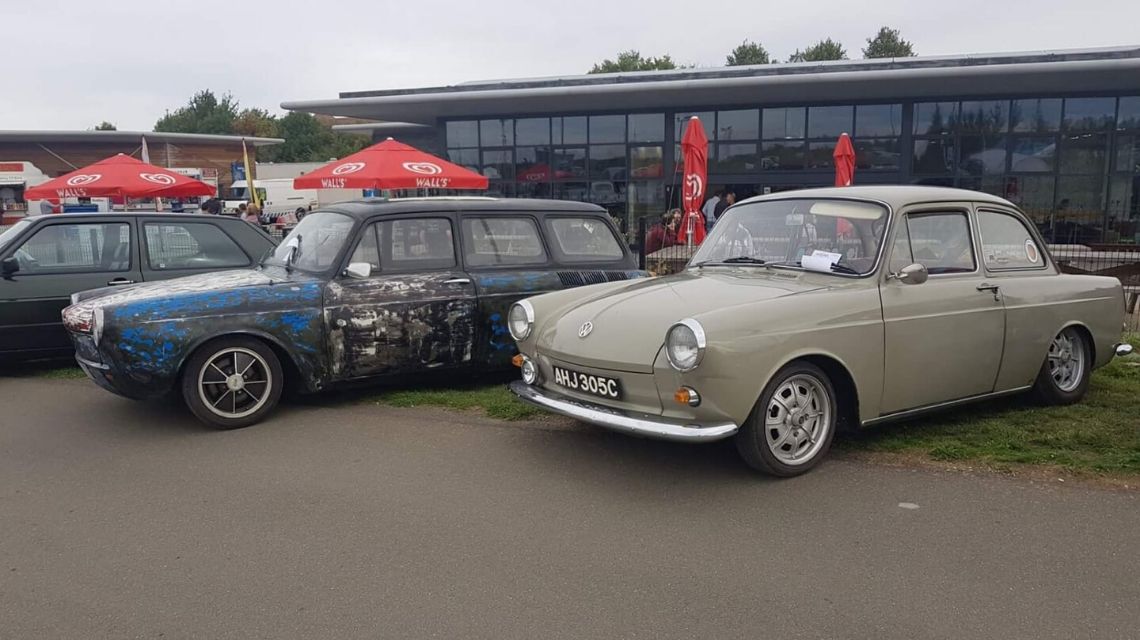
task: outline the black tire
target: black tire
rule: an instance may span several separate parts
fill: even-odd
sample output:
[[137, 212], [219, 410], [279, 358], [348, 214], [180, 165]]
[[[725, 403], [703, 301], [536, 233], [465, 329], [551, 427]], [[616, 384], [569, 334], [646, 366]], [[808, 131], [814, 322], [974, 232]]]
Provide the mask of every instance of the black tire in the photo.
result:
[[261, 420], [278, 405], [284, 384], [282, 367], [273, 350], [260, 340], [242, 336], [230, 336], [213, 340], [199, 347], [190, 358], [182, 374], [181, 387], [183, 400], [194, 415], [203, 422], [218, 429], [234, 429], [249, 426]]
[[[1051, 406], [1072, 404], [1081, 400], [1087, 392], [1091, 376], [1093, 361], [1092, 347], [1083, 332], [1073, 327], [1065, 329], [1055, 337], [1043, 362], [1032, 391], [1033, 396], [1038, 403]], [[1072, 364], [1074, 358], [1080, 358], [1080, 373], [1065, 375], [1064, 368]], [[1065, 360], [1067, 351], [1069, 358]]]
[[[780, 477], [791, 477], [805, 473], [818, 465], [827, 454], [836, 431], [841, 410], [831, 381], [822, 369], [807, 362], [792, 362], [777, 372], [765, 387], [749, 418], [734, 438], [737, 450], [748, 465], [761, 472]], [[807, 384], [814, 380], [809, 402], [793, 411], [782, 408], [788, 401], [785, 394], [792, 388]], [[785, 442], [782, 446], [778, 437], [781, 429], [809, 438], [805, 445], [801, 445], [798, 435], [794, 442]], [[805, 456], [800, 460], [790, 464], [789, 457], [802, 449]], [[812, 412], [820, 411], [817, 424], [812, 422]], [[826, 415], [822, 415], [822, 400], [826, 400]], [[780, 426], [769, 424], [769, 420], [776, 420]], [[784, 401], [775, 400], [779, 391]], [[773, 448], [780, 450], [781, 454], [777, 455]], [[814, 432], [815, 438], [809, 436]]]

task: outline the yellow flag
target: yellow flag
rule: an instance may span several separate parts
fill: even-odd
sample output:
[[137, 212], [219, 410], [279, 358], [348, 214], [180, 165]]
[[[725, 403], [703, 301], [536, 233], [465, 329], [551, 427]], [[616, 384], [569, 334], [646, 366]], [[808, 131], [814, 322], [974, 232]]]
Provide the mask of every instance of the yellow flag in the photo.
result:
[[254, 176], [245, 140], [243, 137], [242, 142], [244, 166], [249, 197], [250, 201], [260, 209], [261, 205], [260, 198], [254, 183]]

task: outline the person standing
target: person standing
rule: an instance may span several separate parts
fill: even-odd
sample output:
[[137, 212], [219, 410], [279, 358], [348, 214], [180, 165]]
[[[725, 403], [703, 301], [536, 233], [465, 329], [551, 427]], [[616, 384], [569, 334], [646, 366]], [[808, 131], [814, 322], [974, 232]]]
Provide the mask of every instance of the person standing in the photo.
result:
[[241, 215], [241, 219], [255, 225], [260, 225], [260, 209], [254, 204], [247, 204], [245, 207]]
[[727, 189], [719, 200], [714, 209], [712, 224], [714, 224], [728, 207], [735, 203], [736, 199], [734, 191]]
[[704, 215], [706, 222], [706, 228], [710, 230], [715, 220], [715, 210], [721, 200], [722, 191], [720, 190], [714, 192], [713, 196], [706, 201], [702, 208], [702, 212]]

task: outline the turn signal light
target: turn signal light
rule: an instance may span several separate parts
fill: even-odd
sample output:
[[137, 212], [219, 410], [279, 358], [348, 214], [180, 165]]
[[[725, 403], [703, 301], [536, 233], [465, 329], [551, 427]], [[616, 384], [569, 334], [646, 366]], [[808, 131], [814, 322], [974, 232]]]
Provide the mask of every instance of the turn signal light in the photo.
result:
[[682, 405], [693, 407], [699, 406], [701, 400], [699, 395], [696, 390], [689, 387], [681, 387], [676, 390], [674, 394], [674, 400], [678, 403]]
[[511, 361], [514, 366], [521, 368], [526, 358], [521, 354], [516, 354]]

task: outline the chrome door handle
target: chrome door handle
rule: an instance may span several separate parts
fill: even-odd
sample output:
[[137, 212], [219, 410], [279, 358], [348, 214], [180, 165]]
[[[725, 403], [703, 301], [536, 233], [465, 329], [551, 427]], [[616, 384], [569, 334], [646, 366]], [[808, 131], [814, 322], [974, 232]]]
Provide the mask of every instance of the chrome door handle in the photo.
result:
[[994, 297], [995, 301], [1000, 300], [999, 295], [1000, 286], [994, 285], [982, 282], [984, 283], [977, 285], [976, 290], [980, 292], [984, 291], [988, 291], [992, 293]]
[[452, 285], [466, 285], [471, 284], [471, 280], [468, 278], [453, 278], [444, 281], [443, 284]]
[[108, 286], [117, 286], [124, 285], [133, 284], [136, 282], [128, 279], [117, 278], [112, 280], [108, 282]]

